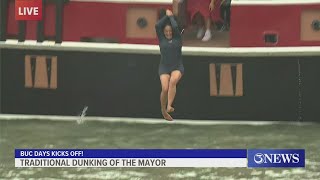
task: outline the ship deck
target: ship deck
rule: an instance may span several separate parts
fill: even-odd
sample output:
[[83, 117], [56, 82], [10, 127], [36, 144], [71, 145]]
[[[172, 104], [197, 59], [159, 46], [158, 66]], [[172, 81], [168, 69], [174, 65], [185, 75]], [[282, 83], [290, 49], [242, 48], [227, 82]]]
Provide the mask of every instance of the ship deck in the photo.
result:
[[213, 35], [212, 39], [206, 42], [201, 41], [201, 39], [197, 39], [196, 36], [196, 32], [192, 30], [186, 30], [183, 37], [183, 44], [184, 46], [201, 47], [230, 47], [229, 38], [230, 40], [229, 33], [230, 32], [226, 31], [221, 32], [219, 31], [213, 31]]

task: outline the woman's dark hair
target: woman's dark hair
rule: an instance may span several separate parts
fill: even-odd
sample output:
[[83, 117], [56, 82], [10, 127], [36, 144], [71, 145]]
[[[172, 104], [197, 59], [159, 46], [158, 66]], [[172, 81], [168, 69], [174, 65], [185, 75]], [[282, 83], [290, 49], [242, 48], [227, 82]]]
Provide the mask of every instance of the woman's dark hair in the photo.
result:
[[171, 23], [169, 22], [168, 22], [164, 24], [163, 29], [167, 26], [171, 26], [172, 27]]

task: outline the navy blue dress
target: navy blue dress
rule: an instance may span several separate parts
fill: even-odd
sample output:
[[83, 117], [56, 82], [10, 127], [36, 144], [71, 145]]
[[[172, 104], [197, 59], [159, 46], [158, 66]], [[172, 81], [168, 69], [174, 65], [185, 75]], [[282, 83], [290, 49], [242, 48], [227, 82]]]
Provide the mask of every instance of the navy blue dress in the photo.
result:
[[[178, 25], [173, 16], [165, 16], [159, 20], [155, 26], [157, 34], [159, 41], [160, 50], [161, 54], [161, 58], [159, 66], [159, 75], [164, 74], [171, 74], [171, 72], [175, 70], [179, 70], [183, 75], [184, 71], [184, 68], [182, 60], [182, 38], [179, 30]], [[164, 34], [163, 29], [168, 19], [170, 20], [173, 32], [173, 38], [169, 40], [169, 39], [166, 38]]]

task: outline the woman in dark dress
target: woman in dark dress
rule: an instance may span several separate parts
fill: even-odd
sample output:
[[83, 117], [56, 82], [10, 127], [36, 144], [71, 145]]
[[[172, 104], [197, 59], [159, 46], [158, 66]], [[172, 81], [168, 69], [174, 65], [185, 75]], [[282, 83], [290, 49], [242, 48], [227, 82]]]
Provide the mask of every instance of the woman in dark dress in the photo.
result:
[[158, 36], [161, 55], [161, 58], [159, 66], [159, 73], [162, 89], [160, 97], [161, 106], [161, 110], [163, 117], [167, 120], [171, 121], [174, 119], [168, 114], [174, 111], [174, 109], [172, 106], [176, 93], [176, 87], [184, 72], [184, 67], [182, 61], [182, 51], [181, 53], [182, 45], [182, 41], [181, 34], [179, 30], [178, 25], [173, 16], [173, 12], [167, 9], [166, 15], [159, 20], [155, 26], [157, 35]]

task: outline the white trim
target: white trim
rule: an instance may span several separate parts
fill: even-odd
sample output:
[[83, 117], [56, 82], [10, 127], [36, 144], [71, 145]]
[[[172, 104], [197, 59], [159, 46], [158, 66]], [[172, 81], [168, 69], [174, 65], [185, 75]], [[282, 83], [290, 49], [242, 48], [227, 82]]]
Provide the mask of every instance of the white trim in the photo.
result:
[[79, 2], [90, 2], [107, 3], [112, 3], [129, 4], [166, 4], [170, 5], [172, 4], [172, 0], [72, 0], [70, 1]]
[[[158, 45], [127, 44], [107, 43], [98, 43], [76, 42], [63, 42], [60, 44], [55, 44], [54, 42], [46, 41], [42, 43], [38, 43], [33, 40], [28, 40], [24, 42], [19, 42], [16, 40], [8, 40], [6, 41], [0, 41], [0, 48], [11, 49], [20, 49], [41, 50], [64, 51], [98, 52], [126, 53], [137, 54], [160, 54], [159, 47]], [[320, 56], [320, 46], [306, 46], [302, 47], [261, 47], [239, 48], [228, 48], [206, 47], [182, 47], [183, 55], [200, 56], [214, 56], [237, 57], [258, 57], [265, 56], [270, 57], [289, 56], [293, 57], [300, 56]]]
[[192, 125], [197, 125], [201, 126], [206, 125], [241, 125], [262, 126], [267, 125], [284, 124], [289, 125], [287, 124], [294, 125], [311, 125], [316, 123], [308, 122], [286, 121], [262, 121], [228, 120], [202, 120], [180, 119], [176, 119], [173, 121], [167, 121], [163, 119], [147, 118], [136, 118], [114, 117], [101, 117], [87, 116], [82, 118], [79, 116], [69, 116], [47, 115], [34, 115], [12, 114], [0, 114], [0, 120], [30, 120], [53, 121], [74, 121], [76, 124], [81, 119], [81, 122], [85, 123], [88, 121], [113, 122], [112, 123], [118, 122], [125, 123], [152, 124], [169, 124]]
[[[231, 0], [232, 5], [286, 5], [305, 4], [320, 4], [320, 0]], [[172, 4], [172, 0], [72, 0], [70, 1], [79, 2], [91, 2], [106, 3], [110, 3], [129, 4], [165, 4], [170, 5]]]
[[290, 5], [307, 4], [319, 4], [320, 6], [320, 0], [232, 0], [231, 3], [233, 5]]

